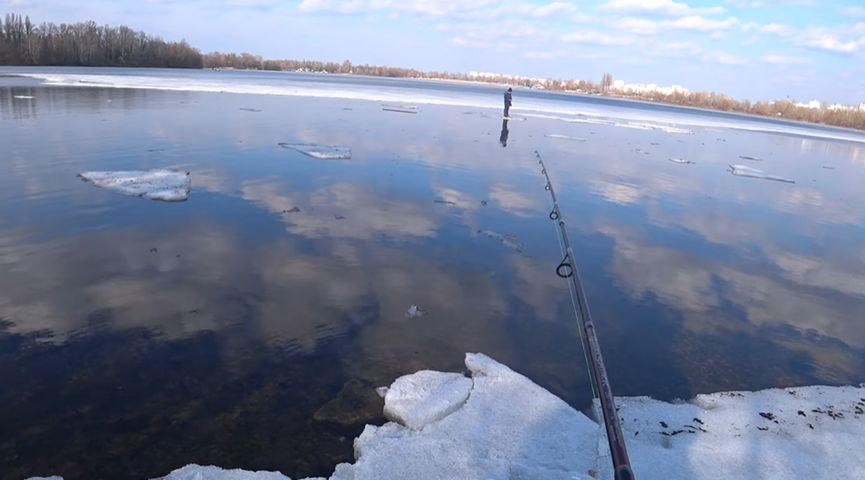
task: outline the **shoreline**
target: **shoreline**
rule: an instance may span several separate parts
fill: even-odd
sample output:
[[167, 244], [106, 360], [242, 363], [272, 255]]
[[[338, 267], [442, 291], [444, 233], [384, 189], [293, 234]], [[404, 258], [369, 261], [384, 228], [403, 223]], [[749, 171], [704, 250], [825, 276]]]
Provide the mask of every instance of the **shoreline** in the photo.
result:
[[[476, 478], [503, 480], [517, 477], [558, 479], [587, 478], [608, 480], [613, 478], [603, 426], [517, 372], [483, 354], [467, 353], [464, 360], [469, 374], [423, 370], [397, 378], [389, 386], [375, 389], [384, 400], [383, 412], [389, 423], [380, 426], [368, 425], [354, 441], [355, 462], [337, 464], [329, 480]], [[835, 479], [842, 472], [855, 479], [865, 474], [865, 461], [850, 453], [865, 448], [865, 425], [861, 420], [865, 406], [865, 386], [812, 386], [701, 394], [686, 402], [664, 402], [645, 397], [617, 397], [618, 410], [622, 416], [624, 437], [635, 474], [641, 479], [742, 478], [786, 479], [791, 478]], [[188, 464], [165, 475], [161, 480], [291, 480], [281, 472], [234, 469]], [[761, 452], [757, 458], [751, 454], [755, 448]]]

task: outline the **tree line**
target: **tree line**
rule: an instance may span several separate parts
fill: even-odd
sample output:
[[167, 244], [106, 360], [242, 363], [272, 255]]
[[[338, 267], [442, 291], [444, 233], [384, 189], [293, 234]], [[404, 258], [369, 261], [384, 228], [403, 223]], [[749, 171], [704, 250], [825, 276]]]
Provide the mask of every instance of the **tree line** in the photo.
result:
[[14, 65], [147, 67], [202, 68], [202, 54], [185, 42], [169, 42], [125, 26], [114, 27], [98, 25], [92, 21], [58, 25], [51, 23], [33, 24], [29, 17], [8, 13], [4, 19], [0, 19], [0, 65]]
[[805, 108], [787, 100], [753, 103], [748, 100], [737, 100], [725, 95], [712, 92], [624, 92], [613, 89], [613, 76], [607, 72], [598, 83], [586, 80], [537, 79], [493, 74], [472, 74], [420, 70], [367, 64], [357, 65], [348, 60], [341, 62], [327, 62], [308, 60], [270, 60], [248, 53], [228, 53], [214, 52], [203, 55], [184, 41], [169, 42], [126, 27], [99, 26], [93, 21], [68, 24], [43, 23], [37, 26], [21, 15], [7, 14], [4, 21], [0, 19], [0, 65], [110, 66], [127, 67], [170, 67], [261, 70], [363, 75], [402, 78], [435, 79], [482, 82], [573, 93], [602, 95], [787, 119], [865, 130], [865, 111], [854, 109]]

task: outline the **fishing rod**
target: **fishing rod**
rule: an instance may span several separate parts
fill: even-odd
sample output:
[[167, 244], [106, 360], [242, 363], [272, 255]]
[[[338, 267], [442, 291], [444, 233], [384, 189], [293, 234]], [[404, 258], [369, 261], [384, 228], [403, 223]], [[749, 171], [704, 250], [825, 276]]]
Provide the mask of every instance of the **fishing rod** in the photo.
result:
[[556, 269], [556, 275], [568, 281], [569, 291], [574, 309], [574, 313], [581, 330], [581, 339], [590, 369], [592, 388], [599, 400], [608, 441], [614, 472], [614, 479], [619, 480], [631, 480], [635, 478], [631, 468], [618, 415], [599, 344], [585, 294], [576, 264], [575, 258], [554, 189], [545, 165], [537, 149], [535, 153], [546, 181], [545, 189], [549, 192], [552, 199], [553, 207], [549, 214], [549, 218], [557, 223], [558, 236], [563, 259]]

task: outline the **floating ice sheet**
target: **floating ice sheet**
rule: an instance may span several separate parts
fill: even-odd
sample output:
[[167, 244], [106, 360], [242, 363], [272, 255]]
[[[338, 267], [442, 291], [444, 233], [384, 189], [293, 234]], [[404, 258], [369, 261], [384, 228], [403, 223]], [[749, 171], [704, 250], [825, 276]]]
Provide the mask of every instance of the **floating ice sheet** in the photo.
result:
[[669, 158], [668, 160], [671, 162], [679, 164], [694, 164], [697, 163], [693, 161], [680, 158]]
[[548, 138], [567, 140], [573, 141], [582, 142], [586, 141], [586, 139], [582, 137], [578, 137], [559, 134], [545, 134], [544, 136]]
[[458, 373], [447, 373], [427, 370], [423, 370], [410, 375], [406, 375], [397, 379], [388, 389], [384, 397], [385, 401], [384, 414], [386, 418], [414, 430], [421, 430], [426, 426], [447, 416], [460, 408], [467, 400], [473, 384], [472, 380]]
[[484, 235], [490, 238], [496, 239], [504, 246], [519, 253], [523, 253], [523, 246], [517, 242], [513, 236], [505, 234], [505, 235], [493, 231], [487, 230], [478, 230], [477, 233]]
[[386, 104], [382, 104], [382, 110], [385, 111], [401, 113], [416, 114], [418, 113], [418, 107], [411, 105], [402, 105]]
[[742, 165], [730, 165], [732, 175], [776, 181], [786, 183], [795, 183], [794, 180], [769, 174], [757, 169]]
[[284, 148], [295, 150], [313, 158], [320, 159], [351, 159], [351, 149], [347, 147], [312, 144], [290, 143], [281, 142], [277, 144]]
[[35, 96], [27, 95], [14, 95], [13, 98], [16, 99], [27, 100], [35, 98], [33, 97]]
[[149, 199], [173, 202], [186, 200], [190, 192], [191, 184], [189, 172], [185, 172], [168, 169], [157, 169], [146, 171], [94, 171], [79, 173], [81, 178], [92, 183], [97, 186], [132, 196], [138, 196]]

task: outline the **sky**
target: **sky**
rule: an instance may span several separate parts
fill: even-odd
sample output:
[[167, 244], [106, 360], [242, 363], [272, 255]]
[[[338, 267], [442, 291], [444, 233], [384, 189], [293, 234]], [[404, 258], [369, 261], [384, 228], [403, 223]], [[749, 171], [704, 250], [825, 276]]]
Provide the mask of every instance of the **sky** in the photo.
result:
[[741, 99], [762, 100], [785, 98], [854, 104], [865, 102], [865, 2], [806, 0], [606, 0], [582, 1], [518, 0], [294, 0], [0, 0], [0, 11], [29, 15], [34, 22], [50, 21], [56, 23], [89, 20], [112, 25], [123, 24], [171, 40], [184, 39], [203, 51], [245, 51], [267, 57], [376, 64], [451, 72], [491, 72], [541, 78], [600, 80], [605, 71], [628, 83], [679, 84], [693, 91], [715, 91]]

